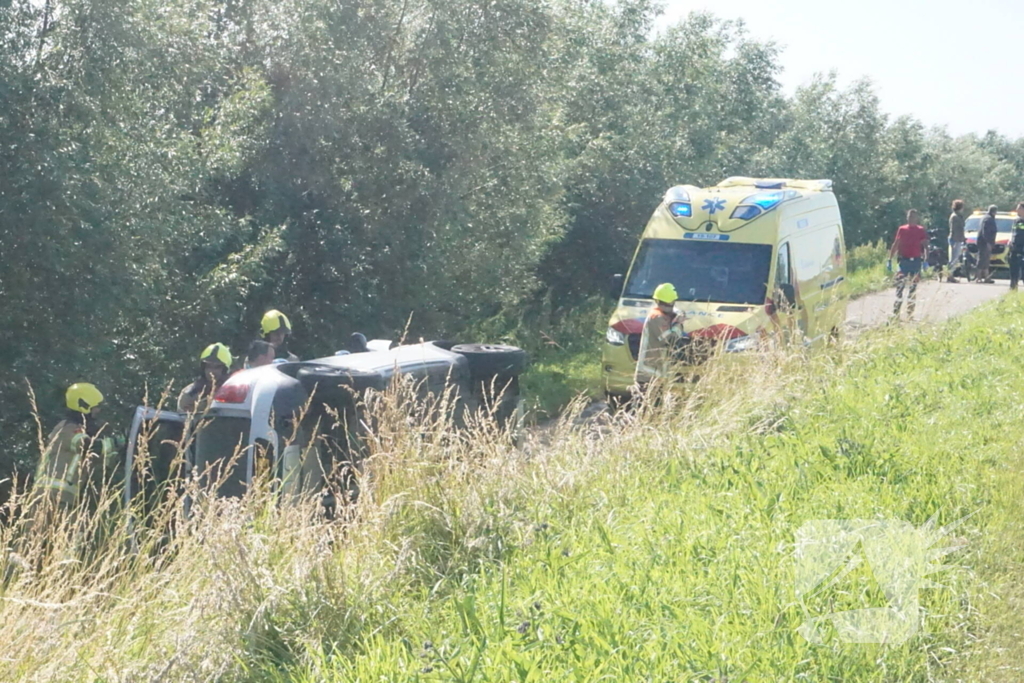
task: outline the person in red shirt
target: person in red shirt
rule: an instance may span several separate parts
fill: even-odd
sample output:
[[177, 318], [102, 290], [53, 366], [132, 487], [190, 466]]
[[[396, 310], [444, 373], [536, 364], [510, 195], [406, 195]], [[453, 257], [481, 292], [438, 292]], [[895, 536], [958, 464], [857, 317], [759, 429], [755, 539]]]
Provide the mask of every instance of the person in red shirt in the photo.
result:
[[888, 271], [892, 272], [892, 257], [898, 253], [899, 272], [896, 277], [896, 298], [893, 314], [895, 318], [899, 318], [906, 282], [910, 280], [910, 289], [907, 298], [908, 317], [912, 317], [915, 309], [917, 288], [920, 278], [928, 236], [926, 231], [918, 222], [918, 211], [911, 209], [907, 214], [907, 224], [900, 226], [897, 231], [889, 254]]

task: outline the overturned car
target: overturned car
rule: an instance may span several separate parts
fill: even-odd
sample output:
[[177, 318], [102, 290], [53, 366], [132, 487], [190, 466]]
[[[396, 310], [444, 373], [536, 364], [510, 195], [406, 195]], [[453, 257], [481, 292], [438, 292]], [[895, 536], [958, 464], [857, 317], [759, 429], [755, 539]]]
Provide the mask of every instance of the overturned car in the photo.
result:
[[178, 483], [195, 476], [205, 488], [225, 497], [241, 497], [257, 479], [267, 478], [282, 498], [319, 493], [345, 486], [344, 479], [358, 466], [362, 450], [359, 444], [368, 419], [364, 413], [368, 392], [383, 392], [393, 383], [406, 382], [418, 402], [443, 404], [454, 413], [454, 425], [464, 424], [468, 414], [485, 415], [504, 429], [513, 429], [521, 413], [519, 377], [528, 363], [524, 350], [509, 346], [434, 341], [243, 370], [232, 375], [215, 393], [208, 407], [200, 414], [191, 415], [141, 406], [136, 409], [130, 431], [125, 461], [125, 502], [129, 503], [141, 496], [148, 502], [156, 502]]

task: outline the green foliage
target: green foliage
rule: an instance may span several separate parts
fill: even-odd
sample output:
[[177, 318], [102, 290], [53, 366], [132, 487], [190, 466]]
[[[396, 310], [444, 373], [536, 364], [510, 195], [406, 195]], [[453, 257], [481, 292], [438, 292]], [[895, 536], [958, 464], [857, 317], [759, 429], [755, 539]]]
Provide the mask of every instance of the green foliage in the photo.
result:
[[555, 309], [551, 323], [572, 318], [575, 303], [605, 290], [608, 276], [627, 267], [640, 229], [666, 187], [683, 182], [707, 184], [733, 174], [832, 177], [852, 245], [888, 237], [910, 204], [938, 226], [955, 195], [972, 205], [1009, 202], [1024, 193], [1024, 143], [992, 135], [955, 138], [906, 118], [889, 120], [867, 82], [843, 90], [825, 76], [788, 99], [777, 84], [777, 47], [751, 39], [741, 25], [701, 13], [656, 34], [657, 3], [508, 0], [13, 0], [0, 6], [0, 301], [7, 320], [0, 332], [0, 429], [8, 438], [0, 475], [31, 466], [32, 423], [25, 398], [25, 379], [36, 387], [47, 424], [56, 417], [65, 385], [84, 378], [101, 385], [115, 414], [138, 402], [143, 392], [189, 379], [197, 351], [217, 339], [243, 350], [269, 306], [287, 311], [297, 329], [292, 348], [305, 358], [335, 351], [352, 330], [396, 338], [407, 326], [414, 337], [468, 336], [483, 320], [539, 320]]

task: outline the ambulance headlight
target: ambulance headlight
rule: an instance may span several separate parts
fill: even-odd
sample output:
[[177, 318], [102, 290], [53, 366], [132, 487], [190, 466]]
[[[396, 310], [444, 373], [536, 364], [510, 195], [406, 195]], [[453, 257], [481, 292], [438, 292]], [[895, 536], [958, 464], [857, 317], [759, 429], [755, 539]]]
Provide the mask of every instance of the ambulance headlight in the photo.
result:
[[762, 192], [746, 197], [732, 213], [731, 218], [743, 220], [750, 220], [760, 215], [773, 209], [783, 202], [800, 196], [799, 192], [792, 190], [783, 190], [779, 190]]
[[728, 352], [741, 352], [753, 350], [757, 348], [760, 339], [753, 335], [746, 335], [748, 336], [739, 337], [728, 341], [725, 346], [725, 350]]
[[626, 335], [622, 332], [612, 327], [608, 327], [606, 334], [606, 339], [609, 344], [616, 346], [620, 346], [626, 344]]
[[756, 217], [762, 213], [761, 209], [752, 205], [740, 205], [732, 212], [731, 219], [750, 220]]

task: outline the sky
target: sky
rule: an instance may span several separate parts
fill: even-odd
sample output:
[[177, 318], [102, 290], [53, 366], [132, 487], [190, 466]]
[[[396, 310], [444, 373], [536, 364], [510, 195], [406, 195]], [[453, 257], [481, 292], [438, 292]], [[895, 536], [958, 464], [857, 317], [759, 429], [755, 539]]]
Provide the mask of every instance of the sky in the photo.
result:
[[911, 114], [929, 126], [945, 126], [951, 134], [984, 133], [992, 128], [1009, 137], [1024, 137], [1024, 0], [823, 0], [816, 2], [789, 0], [663, 0], [666, 14], [658, 24], [662, 27], [682, 20], [692, 11], [708, 11], [723, 19], [743, 19], [752, 38], [775, 41], [782, 48], [780, 81], [788, 94], [815, 75], [835, 70], [843, 87], [865, 76], [874, 83], [883, 109], [893, 115]]

